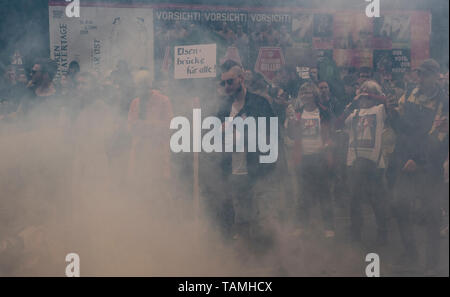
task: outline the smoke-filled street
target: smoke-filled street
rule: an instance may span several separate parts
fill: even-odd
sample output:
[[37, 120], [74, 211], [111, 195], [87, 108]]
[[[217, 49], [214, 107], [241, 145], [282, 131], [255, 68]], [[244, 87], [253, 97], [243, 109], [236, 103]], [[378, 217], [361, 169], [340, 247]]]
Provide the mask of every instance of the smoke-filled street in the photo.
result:
[[106, 0], [92, 1], [4, 0], [0, 2], [0, 276], [288, 277], [449, 276], [449, 149], [449, 31], [448, 0], [360, 0], [218, 1]]

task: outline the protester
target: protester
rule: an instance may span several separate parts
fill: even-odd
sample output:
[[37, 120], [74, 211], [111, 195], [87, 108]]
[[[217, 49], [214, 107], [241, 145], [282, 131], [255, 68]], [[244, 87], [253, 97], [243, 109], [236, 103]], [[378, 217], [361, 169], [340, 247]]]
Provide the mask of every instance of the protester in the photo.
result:
[[[128, 127], [131, 134], [132, 138], [129, 168], [130, 180], [135, 186], [140, 188], [144, 187], [149, 191], [148, 196], [151, 192], [160, 197], [167, 197], [169, 192], [168, 188], [170, 185], [170, 151], [169, 146], [170, 135], [169, 125], [173, 115], [170, 99], [152, 88], [150, 72], [145, 70], [140, 70], [135, 75], [136, 92], [137, 96], [131, 103], [128, 118]], [[158, 173], [151, 169], [158, 168]]]
[[318, 68], [316, 67], [313, 67], [309, 68], [309, 76], [313, 83], [314, 82], [316, 85], [319, 81], [318, 72]]
[[[71, 223], [87, 226], [103, 217], [92, 215], [90, 207], [96, 202], [105, 206], [111, 193], [121, 197], [122, 206], [134, 205], [147, 220], [160, 216], [168, 221], [185, 224], [188, 217], [202, 223], [200, 215], [205, 205], [210, 225], [241, 258], [265, 255], [283, 261], [282, 252], [307, 254], [308, 245], [320, 252], [329, 247], [344, 255], [356, 253], [348, 247], [370, 248], [371, 253], [393, 252], [394, 265], [381, 265], [387, 272], [440, 274], [442, 238], [448, 241], [448, 69], [430, 58], [422, 62], [417, 69], [409, 69], [420, 57], [402, 49], [404, 56], [394, 49], [394, 40], [372, 50], [371, 31], [335, 37], [331, 15], [292, 14], [285, 15], [234, 14], [248, 21], [225, 20], [227, 13], [189, 14], [159, 11], [155, 25], [155, 60], [112, 57], [107, 43], [96, 44], [88, 56], [51, 49], [55, 60], [34, 57], [33, 51], [25, 58], [16, 52], [10, 65], [0, 65], [0, 132], [6, 135], [0, 151], [24, 149], [17, 166], [16, 160], [1, 159], [0, 183], [4, 192], [21, 193], [21, 186], [27, 190], [25, 195], [52, 197], [38, 208], [50, 212], [48, 208], [63, 205], [62, 216], [70, 216], [72, 206], [83, 209], [89, 221], [84, 221], [81, 215]], [[191, 116], [193, 108], [200, 108], [203, 118], [216, 115], [220, 119], [224, 144], [222, 152], [199, 152], [196, 155], [170, 152], [171, 121], [176, 116]], [[27, 204], [12, 196], [0, 201], [0, 274], [19, 262], [26, 252], [22, 236], [8, 225], [20, 219], [7, 214], [20, 203]], [[191, 57], [174, 61], [174, 45], [216, 44], [216, 53], [206, 54], [221, 62], [216, 65], [187, 49], [182, 56]], [[199, 71], [214, 71], [213, 77], [175, 79], [174, 72], [183, 63], [206, 66]], [[259, 140], [266, 135], [266, 143], [276, 139], [277, 160], [272, 163], [261, 162], [260, 157], [270, 154], [259, 147]], [[248, 149], [250, 125], [248, 119], [256, 118], [256, 152]], [[371, 238], [370, 222], [373, 218], [363, 210], [367, 202], [375, 216], [376, 238]], [[422, 264], [421, 236], [416, 227], [425, 226], [425, 262]], [[147, 33], [143, 18], [130, 18], [138, 23], [141, 38]], [[236, 122], [243, 120], [247, 132], [240, 136]], [[365, 50], [351, 57], [343, 54], [353, 48]], [[238, 140], [244, 139], [244, 151], [236, 151]], [[160, 211], [163, 208], [179, 207], [173, 214]], [[42, 227], [24, 226], [39, 235]], [[311, 60], [302, 56], [310, 51], [318, 55]], [[374, 36], [377, 46], [388, 36]], [[123, 16], [110, 21], [125, 25]], [[271, 118], [277, 119], [276, 131], [270, 126]], [[319, 221], [314, 215], [316, 204], [319, 203]], [[401, 240], [401, 254], [397, 258], [397, 242]], [[392, 223], [397, 224], [399, 233], [391, 232]], [[265, 118], [265, 132], [257, 118]], [[141, 236], [153, 239], [152, 234], [140, 232]], [[302, 30], [302, 38], [290, 38]], [[30, 183], [24, 176], [35, 175]], [[16, 146], [4, 150], [11, 142]]]
[[57, 65], [53, 60], [47, 59], [38, 59], [34, 64], [31, 71], [31, 79], [26, 86], [30, 91], [29, 95], [23, 99], [18, 108], [18, 112], [22, 114], [26, 114], [30, 111], [45, 103], [46, 107], [42, 107], [46, 109], [51, 106], [54, 109], [58, 109], [58, 104], [56, 96], [57, 92], [53, 80], [57, 70]]
[[368, 67], [361, 67], [359, 70], [359, 80], [361, 84], [367, 80], [372, 79], [373, 73], [372, 69]]
[[[296, 148], [294, 148], [294, 162], [296, 166], [300, 191], [299, 196], [299, 207], [298, 216], [303, 228], [307, 229], [310, 222], [310, 215], [312, 206], [318, 201], [320, 204], [322, 216], [325, 228], [324, 235], [328, 238], [334, 237], [334, 218], [330, 188], [330, 167], [332, 166], [331, 153], [331, 124], [329, 111], [320, 108], [320, 94], [316, 86], [312, 83], [304, 83], [299, 90], [299, 98], [302, 102], [303, 106], [299, 109], [295, 110], [295, 115], [291, 114], [288, 124], [288, 133], [290, 137], [296, 141]], [[290, 107], [291, 111], [295, 107]]]
[[[439, 64], [432, 59], [427, 59], [416, 69], [420, 85], [408, 97], [402, 96], [398, 103], [398, 107], [392, 106], [393, 119], [393, 126], [398, 136], [395, 155], [396, 180], [394, 194], [394, 210], [405, 250], [405, 254], [399, 263], [412, 267], [417, 267], [419, 253], [414, 230], [414, 222], [419, 221], [423, 223], [427, 231], [426, 244], [426, 257], [425, 270], [431, 275], [435, 274], [439, 261], [440, 248], [439, 239], [440, 220], [441, 218], [439, 192], [442, 187], [443, 164], [448, 154], [448, 96], [439, 85]], [[420, 204], [419, 208], [413, 207]]]
[[3, 118], [10, 118], [14, 116], [20, 104], [26, 96], [29, 96], [29, 91], [26, 87], [27, 81], [23, 79], [23, 75], [19, 69], [17, 69], [11, 65], [6, 70], [4, 76], [4, 84], [0, 90], [0, 98], [2, 109], [1, 107], [0, 113]]
[[320, 101], [319, 101], [321, 108], [326, 109], [331, 118], [337, 117], [343, 111], [343, 107], [341, 107], [338, 100], [333, 96], [332, 96], [329, 85], [326, 81], [319, 81], [318, 86], [320, 93]]
[[67, 73], [67, 77], [74, 82], [75, 78], [80, 71], [80, 66], [78, 62], [76, 61], [71, 61], [68, 68]]
[[385, 245], [387, 241], [387, 234], [386, 205], [383, 181], [383, 170], [385, 167], [385, 163], [381, 149], [382, 143], [382, 136], [386, 119], [385, 106], [374, 98], [383, 95], [381, 88], [375, 81], [367, 80], [361, 87], [359, 93], [354, 99], [353, 103], [343, 113], [348, 116], [345, 121], [349, 136], [349, 141], [347, 161], [350, 172], [349, 181], [351, 185], [351, 232], [352, 240], [356, 242], [362, 242], [362, 227], [363, 223], [362, 206], [364, 199], [368, 200], [374, 212], [378, 230], [376, 245]]
[[[257, 148], [255, 152], [249, 152], [247, 146], [243, 152], [224, 153], [221, 166], [226, 182], [226, 187], [229, 191], [228, 196], [233, 204], [235, 237], [239, 243], [254, 248], [266, 249], [273, 239], [273, 230], [267, 230], [268, 227], [272, 227], [277, 219], [278, 212], [275, 206], [278, 192], [277, 181], [274, 175], [278, 161], [274, 163], [260, 163], [259, 158], [262, 153]], [[269, 118], [275, 116], [273, 111], [266, 99], [250, 92], [244, 84], [244, 75], [241, 66], [234, 66], [221, 75], [221, 84], [226, 95], [224, 103], [218, 114], [224, 130], [226, 125], [233, 125], [225, 120], [226, 117], [245, 119], [251, 117], [255, 118], [262, 117], [266, 118], [266, 139], [270, 139], [269, 124]], [[238, 138], [238, 135], [232, 136]]]

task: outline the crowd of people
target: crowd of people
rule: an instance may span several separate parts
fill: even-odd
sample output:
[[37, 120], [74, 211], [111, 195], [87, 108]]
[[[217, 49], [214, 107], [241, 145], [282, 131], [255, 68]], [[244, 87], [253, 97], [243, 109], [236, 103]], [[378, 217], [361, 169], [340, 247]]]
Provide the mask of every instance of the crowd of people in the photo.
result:
[[[439, 266], [440, 242], [442, 238], [448, 239], [448, 121], [449, 81], [448, 72], [442, 73], [441, 66], [432, 59], [425, 60], [419, 67], [395, 79], [389, 71], [375, 72], [370, 68], [342, 69], [341, 78], [343, 94], [336, 94], [336, 84], [320, 76], [320, 68], [309, 68], [309, 78], [300, 78], [294, 67], [286, 66], [280, 69], [272, 83], [268, 83], [262, 75], [245, 69], [237, 62], [229, 60], [222, 64], [218, 81], [208, 81], [208, 90], [179, 85], [175, 86], [162, 74], [153, 82], [149, 68], [130, 69], [125, 61], [119, 61], [115, 70], [103, 75], [86, 71], [74, 60], [66, 73], [57, 78], [57, 65], [53, 60], [37, 59], [27, 74], [23, 65], [10, 65], [4, 69], [0, 89], [0, 125], [25, 122], [34, 115], [63, 115], [69, 125], [81, 121], [94, 124], [83, 111], [95, 104], [96, 111], [114, 107], [118, 118], [114, 126], [114, 135], [102, 147], [112, 170], [119, 168], [114, 184], [128, 186], [142, 195], [154, 195], [163, 197], [190, 196], [177, 190], [177, 178], [193, 175], [188, 166], [173, 173], [173, 163], [179, 160], [170, 150], [170, 122], [174, 114], [190, 113], [179, 106], [186, 105], [186, 97], [200, 97], [200, 107], [210, 106], [209, 113], [217, 115], [225, 126], [227, 117], [256, 117], [278, 117], [278, 158], [276, 162], [264, 164], [258, 161], [261, 151], [212, 154], [200, 159], [200, 190], [207, 211], [225, 239], [258, 253], [275, 245], [277, 225], [287, 221], [293, 221], [292, 236], [301, 238], [319, 227], [327, 241], [340, 236], [335, 217], [338, 206], [348, 212], [350, 241], [356, 245], [364, 241], [363, 221], [367, 218], [362, 206], [367, 202], [373, 211], [377, 228], [376, 247], [389, 245], [392, 222], [396, 220], [404, 252], [398, 263], [409, 267], [418, 264], [420, 254], [415, 226], [418, 222], [426, 228], [425, 270], [434, 274]], [[236, 41], [247, 43], [249, 38], [237, 27]], [[313, 207], [319, 203], [321, 219], [313, 218]], [[25, 125], [23, 129], [33, 129], [32, 125]]]
[[272, 86], [251, 82], [248, 89], [265, 97], [272, 106], [282, 125], [287, 161], [298, 183], [297, 204], [298, 227], [293, 233], [301, 234], [309, 231], [311, 207], [319, 201], [323, 224], [325, 238], [335, 238], [334, 204], [339, 205], [348, 195], [350, 222], [350, 239], [357, 243], [362, 241], [364, 215], [362, 209], [363, 202], [368, 202], [373, 210], [377, 227], [377, 236], [374, 248], [387, 245], [391, 218], [397, 221], [400, 235], [405, 251], [398, 263], [416, 265], [419, 257], [413, 224], [419, 221], [426, 227], [426, 269], [433, 270], [439, 265], [440, 236], [448, 234], [448, 225], [444, 219], [448, 211], [448, 74], [442, 74], [438, 63], [430, 58], [402, 78], [392, 81], [392, 72], [372, 73], [372, 69], [365, 67], [344, 77], [346, 96], [339, 98], [333, 94], [328, 81], [319, 79], [316, 68], [310, 68], [310, 78], [303, 82], [294, 75], [289, 75], [289, 68], [280, 70]]

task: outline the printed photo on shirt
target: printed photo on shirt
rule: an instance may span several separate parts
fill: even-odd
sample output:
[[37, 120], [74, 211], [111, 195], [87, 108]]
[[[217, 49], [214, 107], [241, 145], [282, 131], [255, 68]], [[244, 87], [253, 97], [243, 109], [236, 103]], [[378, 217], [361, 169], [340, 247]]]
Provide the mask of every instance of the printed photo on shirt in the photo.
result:
[[319, 119], [302, 119], [302, 133], [303, 137], [312, 137], [310, 138], [317, 137], [319, 134]]
[[356, 131], [357, 141], [357, 147], [364, 148], [373, 149], [375, 145], [376, 133], [376, 129], [377, 123], [375, 114], [360, 116], [357, 121]]

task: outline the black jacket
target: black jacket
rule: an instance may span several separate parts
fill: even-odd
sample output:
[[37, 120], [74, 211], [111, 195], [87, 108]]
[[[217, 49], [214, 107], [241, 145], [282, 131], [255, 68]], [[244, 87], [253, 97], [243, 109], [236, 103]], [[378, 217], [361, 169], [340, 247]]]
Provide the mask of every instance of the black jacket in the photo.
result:
[[[258, 117], [266, 117], [266, 140], [269, 141], [270, 137], [270, 117], [275, 117], [275, 114], [270, 105], [265, 98], [247, 91], [245, 99], [245, 104], [237, 116], [241, 116], [245, 114], [247, 118], [250, 117], [254, 117], [256, 122], [256, 127], [258, 130]], [[265, 176], [274, 171], [276, 164], [279, 159], [273, 163], [259, 163], [259, 155], [267, 155], [270, 153], [261, 153], [257, 144], [256, 152], [249, 152], [246, 148], [248, 174], [251, 180]], [[232, 153], [226, 153], [224, 149], [222, 155], [223, 155], [221, 164], [222, 172], [226, 178], [231, 172]], [[219, 111], [218, 116], [223, 124], [226, 117], [229, 117], [232, 104], [232, 101], [227, 101]], [[245, 146], [247, 149], [247, 136], [245, 139]], [[281, 148], [278, 146], [278, 152], [280, 155]], [[256, 143], [258, 144], [258, 137], [257, 135]], [[279, 139], [277, 139], [279, 145], [281, 143]]]
[[[406, 101], [403, 104], [401, 114], [395, 114], [392, 120], [392, 125], [396, 132], [397, 136], [397, 141], [395, 153], [395, 166], [397, 170], [401, 170], [405, 163], [410, 159], [414, 160], [419, 167], [426, 173], [436, 176], [442, 176], [442, 165], [448, 154], [448, 134], [440, 141], [437, 136], [437, 130], [430, 134], [439, 106], [442, 110], [442, 115], [448, 118], [448, 98], [443, 91], [439, 89], [434, 99], [436, 102], [436, 107], [432, 109], [425, 107], [417, 102], [411, 102], [405, 97]], [[420, 89], [415, 89], [410, 96], [420, 96]]]

